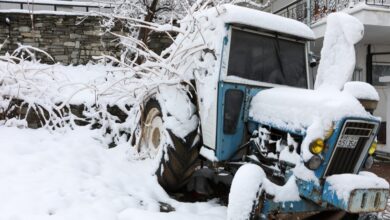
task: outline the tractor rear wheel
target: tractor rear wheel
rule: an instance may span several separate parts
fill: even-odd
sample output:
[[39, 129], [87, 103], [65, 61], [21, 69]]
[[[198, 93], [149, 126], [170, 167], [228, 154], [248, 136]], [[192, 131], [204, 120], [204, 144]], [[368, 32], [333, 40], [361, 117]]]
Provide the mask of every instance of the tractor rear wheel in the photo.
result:
[[167, 192], [176, 192], [183, 188], [189, 180], [196, 168], [201, 143], [197, 128], [190, 132], [183, 139], [177, 136], [170, 130], [165, 128], [164, 123], [164, 119], [159, 102], [155, 99], [150, 99], [146, 104], [144, 111], [143, 135], [142, 142], [151, 157], [158, 161], [158, 167], [156, 171], [156, 175], [159, 183]]

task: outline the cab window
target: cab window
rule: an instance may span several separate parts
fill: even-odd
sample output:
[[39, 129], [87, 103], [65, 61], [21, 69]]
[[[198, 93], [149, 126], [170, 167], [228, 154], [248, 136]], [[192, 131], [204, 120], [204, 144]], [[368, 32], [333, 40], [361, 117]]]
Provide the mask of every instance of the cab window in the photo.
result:
[[233, 28], [232, 31], [229, 57], [228, 72], [228, 76], [235, 76], [246, 79], [262, 82], [291, 86], [296, 87], [307, 88], [306, 60], [305, 51], [305, 44], [301, 42], [297, 41], [283, 39], [276, 37], [271, 37], [252, 32]]

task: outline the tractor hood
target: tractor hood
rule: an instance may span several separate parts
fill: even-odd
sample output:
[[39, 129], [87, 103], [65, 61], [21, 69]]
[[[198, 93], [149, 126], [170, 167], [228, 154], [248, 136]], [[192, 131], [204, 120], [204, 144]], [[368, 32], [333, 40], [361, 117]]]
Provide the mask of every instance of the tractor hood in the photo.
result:
[[337, 90], [311, 90], [285, 87], [287, 88], [274, 88], [260, 91], [252, 99], [249, 111], [249, 116], [251, 120], [264, 124], [286, 129], [304, 132], [314, 121], [319, 119], [325, 122], [334, 122], [346, 117], [372, 118], [372, 116], [367, 112], [356, 98], [346, 92], [342, 92]]

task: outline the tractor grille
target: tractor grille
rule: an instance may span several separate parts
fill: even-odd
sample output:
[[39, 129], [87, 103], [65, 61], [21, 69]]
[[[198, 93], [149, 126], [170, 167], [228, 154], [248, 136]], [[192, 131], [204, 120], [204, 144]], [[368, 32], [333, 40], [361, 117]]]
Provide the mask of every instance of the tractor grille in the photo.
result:
[[376, 130], [378, 125], [374, 122], [370, 122], [357, 120], [347, 120], [344, 124], [342, 131], [336, 143], [335, 149], [331, 157], [330, 162], [326, 171], [325, 176], [336, 174], [349, 173], [356, 173], [362, 162], [371, 142]]

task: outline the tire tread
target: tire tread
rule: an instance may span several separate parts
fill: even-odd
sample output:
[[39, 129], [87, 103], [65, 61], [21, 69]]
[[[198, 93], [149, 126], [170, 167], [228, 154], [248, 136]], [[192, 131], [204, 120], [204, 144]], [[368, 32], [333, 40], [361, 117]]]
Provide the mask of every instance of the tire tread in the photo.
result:
[[174, 147], [168, 145], [168, 150], [163, 154], [167, 153], [169, 160], [165, 162], [164, 155], [161, 160], [159, 168], [156, 173], [160, 184], [166, 191], [171, 192], [175, 192], [181, 189], [188, 181], [192, 175], [195, 170], [197, 163], [199, 154], [200, 140], [192, 148], [193, 142], [197, 135], [197, 129], [188, 134], [186, 138], [185, 137], [186, 142], [184, 142], [179, 138], [174, 135], [171, 131], [167, 131], [171, 137]]
[[[172, 146], [168, 146], [166, 151], [164, 151], [160, 159], [159, 166], [155, 173], [157, 177], [159, 184], [168, 192], [176, 192], [183, 188], [193, 174], [198, 163], [199, 153], [200, 148], [201, 144], [201, 139], [198, 135], [198, 129], [195, 130], [186, 135], [184, 139], [177, 137], [171, 130], [167, 130], [170, 137], [172, 141]], [[153, 108], [158, 108], [161, 112], [161, 108], [157, 100], [151, 99], [146, 103], [145, 110], [147, 116], [148, 111]], [[165, 160], [167, 153], [169, 159]]]

